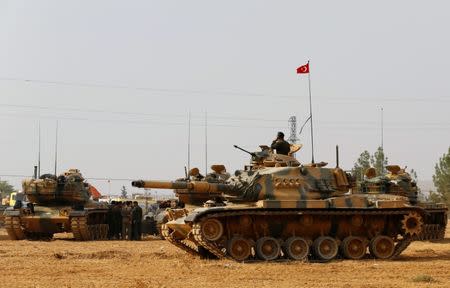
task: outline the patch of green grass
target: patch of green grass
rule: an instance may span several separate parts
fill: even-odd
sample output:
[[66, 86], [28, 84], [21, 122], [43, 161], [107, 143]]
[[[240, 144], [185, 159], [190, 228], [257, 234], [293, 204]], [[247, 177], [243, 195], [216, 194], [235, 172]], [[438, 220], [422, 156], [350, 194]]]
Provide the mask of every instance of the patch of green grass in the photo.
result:
[[429, 275], [421, 274], [422, 275], [418, 275], [412, 279], [414, 281], [412, 282], [416, 282], [431, 283], [436, 282], [436, 281], [433, 277]]

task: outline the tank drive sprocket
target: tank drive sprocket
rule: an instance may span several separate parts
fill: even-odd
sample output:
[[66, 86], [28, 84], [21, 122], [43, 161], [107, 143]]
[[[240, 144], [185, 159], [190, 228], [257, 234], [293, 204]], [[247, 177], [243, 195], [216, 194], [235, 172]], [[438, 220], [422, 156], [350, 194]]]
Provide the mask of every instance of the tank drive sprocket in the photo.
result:
[[423, 220], [421, 215], [415, 211], [413, 211], [406, 215], [405, 214], [401, 221], [402, 225], [402, 229], [404, 230], [406, 235], [415, 236], [416, 236], [420, 235], [423, 229]]

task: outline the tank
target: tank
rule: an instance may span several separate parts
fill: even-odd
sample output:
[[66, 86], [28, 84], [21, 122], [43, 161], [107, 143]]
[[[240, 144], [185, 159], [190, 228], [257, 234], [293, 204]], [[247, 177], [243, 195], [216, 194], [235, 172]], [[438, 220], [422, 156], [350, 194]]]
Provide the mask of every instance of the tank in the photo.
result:
[[38, 179], [27, 179], [22, 182], [23, 190], [28, 202], [18, 201], [12, 209], [5, 210], [4, 215], [5, 228], [11, 240], [32, 239], [51, 239], [55, 233], [68, 232], [72, 232], [75, 239], [82, 241], [107, 239], [108, 231], [107, 217], [108, 207], [104, 204], [91, 200], [91, 196], [90, 192], [91, 186], [86, 182], [78, 169], [71, 169], [57, 177], [51, 174], [44, 174]]
[[400, 255], [412, 241], [443, 239], [447, 222], [447, 208], [444, 204], [423, 203], [417, 202], [417, 188], [407, 173], [396, 166], [388, 166], [389, 174], [374, 176], [372, 170], [368, 171], [367, 180], [357, 186], [351, 175], [339, 167], [329, 168], [326, 163], [301, 164], [291, 156], [277, 155], [262, 148], [262, 152], [252, 153], [252, 163], [220, 183], [190, 180], [180, 181], [133, 181], [132, 185], [136, 187], [182, 190], [185, 195], [221, 195], [221, 197], [207, 200], [203, 207], [190, 211], [186, 209], [167, 209], [168, 221], [162, 228], [163, 237], [174, 245], [193, 255], [212, 258], [227, 258], [239, 261], [257, 260], [266, 261], [281, 259], [327, 261], [337, 258], [360, 259], [367, 257], [390, 259]]

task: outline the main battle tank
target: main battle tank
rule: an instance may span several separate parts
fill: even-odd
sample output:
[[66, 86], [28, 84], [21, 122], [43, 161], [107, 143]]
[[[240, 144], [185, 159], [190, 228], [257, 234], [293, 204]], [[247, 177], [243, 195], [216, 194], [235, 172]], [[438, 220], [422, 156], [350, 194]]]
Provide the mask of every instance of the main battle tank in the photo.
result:
[[147, 181], [139, 180], [132, 183], [134, 187], [169, 189], [182, 189], [187, 194], [204, 195], [221, 193], [223, 201], [208, 200], [203, 208], [199, 208], [189, 212], [185, 209], [168, 210], [170, 221], [163, 226], [163, 236], [176, 246], [194, 255], [233, 259], [237, 261], [244, 261], [249, 259], [262, 260], [274, 260], [280, 258], [289, 258], [295, 260], [316, 259], [320, 261], [327, 261], [337, 257], [360, 259], [367, 256], [367, 249], [374, 258], [387, 259], [397, 256], [414, 240], [438, 240], [443, 238], [447, 220], [447, 209], [444, 205], [438, 204], [411, 202], [404, 194], [414, 194], [415, 187], [404, 171], [402, 181], [406, 181], [410, 185], [399, 185], [398, 179], [392, 176], [388, 186], [385, 178], [375, 181], [375, 175], [357, 189], [351, 175], [338, 167], [328, 169], [324, 163], [302, 165], [292, 157], [268, 153], [258, 161], [259, 165], [255, 165], [254, 160], [258, 154], [252, 153], [252, 163], [243, 170], [236, 171], [234, 175], [222, 183], [210, 183], [206, 181]]
[[83, 241], [105, 239], [107, 238], [108, 230], [107, 217], [108, 207], [91, 199], [90, 189], [91, 187], [84, 179], [78, 169], [71, 169], [57, 177], [51, 174], [44, 174], [38, 179], [27, 179], [22, 182], [23, 190], [29, 202], [25, 205], [19, 202], [14, 208], [5, 210], [5, 228], [11, 240], [32, 239], [51, 239], [54, 233], [68, 232], [72, 232], [75, 239]]

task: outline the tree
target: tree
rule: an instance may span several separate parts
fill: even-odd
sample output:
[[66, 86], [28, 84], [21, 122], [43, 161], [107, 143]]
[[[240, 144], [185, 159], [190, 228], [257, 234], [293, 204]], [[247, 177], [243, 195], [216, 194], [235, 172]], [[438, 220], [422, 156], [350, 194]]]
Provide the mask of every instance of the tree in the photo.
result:
[[352, 172], [353, 175], [357, 181], [361, 181], [363, 178], [365, 172], [370, 166], [370, 161], [371, 157], [369, 152], [365, 149], [360, 155], [353, 167]]
[[121, 198], [128, 198], [127, 191], [125, 186], [122, 186], [121, 191]]
[[16, 192], [16, 191], [12, 185], [11, 185], [6, 181], [0, 181], [0, 198], [8, 197], [12, 192]]
[[435, 173], [433, 176], [433, 183], [436, 188], [436, 192], [432, 192], [430, 195], [430, 199], [439, 202], [443, 202], [450, 206], [450, 146], [446, 155], [445, 152], [441, 158], [440, 158], [438, 163], [436, 163], [435, 168]]
[[388, 160], [385, 156], [384, 152], [382, 147], [378, 147], [377, 151], [370, 157], [370, 163], [372, 167], [374, 167], [377, 173], [377, 175], [381, 175], [384, 174], [385, 170], [385, 166], [388, 164]]

